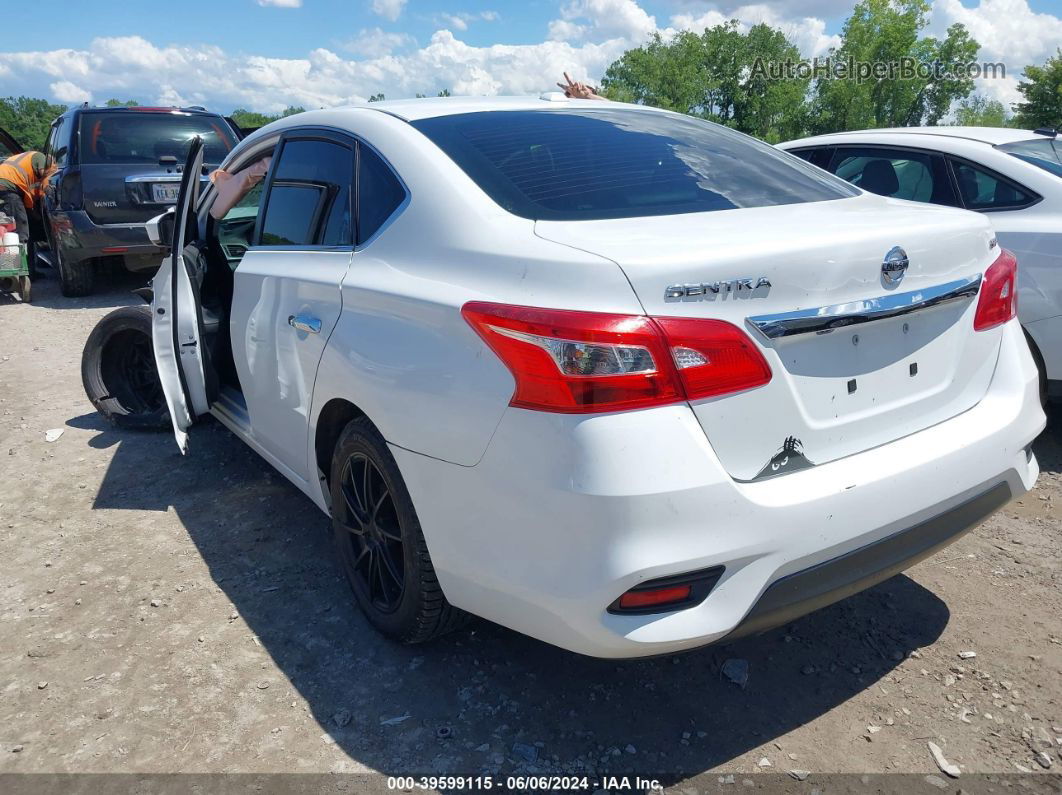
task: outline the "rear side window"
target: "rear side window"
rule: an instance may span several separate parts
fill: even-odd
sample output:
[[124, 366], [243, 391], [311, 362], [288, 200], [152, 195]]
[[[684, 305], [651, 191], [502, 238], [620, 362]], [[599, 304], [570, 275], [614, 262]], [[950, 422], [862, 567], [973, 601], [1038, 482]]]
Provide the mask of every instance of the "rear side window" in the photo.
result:
[[220, 117], [180, 112], [131, 111], [118, 112], [85, 112], [80, 115], [80, 159], [83, 164], [156, 164], [164, 157], [169, 162], [182, 163], [186, 160], [191, 141], [197, 136], [202, 138], [205, 146], [204, 159], [206, 163], [216, 164], [221, 162], [235, 144], [235, 137], [227, 123]]
[[870, 192], [890, 197], [914, 201], [954, 206], [958, 205], [942, 157], [928, 151], [889, 148], [843, 147], [836, 150], [830, 170], [840, 177]]
[[972, 210], [1016, 209], [1034, 203], [1039, 197], [1008, 180], [987, 170], [967, 162], [953, 159], [951, 162], [959, 192], [965, 207]]
[[500, 206], [521, 217], [548, 220], [584, 220], [686, 213], [800, 203], [845, 198], [857, 194], [850, 187], [772, 147], [724, 127], [688, 117], [645, 110], [603, 109], [579, 111], [503, 111], [460, 114], [419, 120], [411, 123], [444, 151]]
[[1055, 138], [1037, 138], [998, 146], [997, 148], [1058, 176], [1062, 177], [1062, 144]]
[[260, 241], [264, 245], [295, 245], [348, 246], [352, 243], [353, 217], [351, 191], [353, 179], [353, 149], [336, 142], [321, 140], [288, 140], [284, 144], [269, 187]]
[[358, 235], [358, 244], [363, 243], [373, 236], [393, 213], [405, 198], [405, 190], [395, 175], [383, 160], [368, 146], [360, 144], [359, 151]]

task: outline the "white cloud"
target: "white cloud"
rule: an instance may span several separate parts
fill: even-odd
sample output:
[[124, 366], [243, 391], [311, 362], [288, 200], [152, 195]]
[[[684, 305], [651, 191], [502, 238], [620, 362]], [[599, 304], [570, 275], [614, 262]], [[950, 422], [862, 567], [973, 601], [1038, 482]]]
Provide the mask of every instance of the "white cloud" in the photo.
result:
[[1026, 65], [1042, 63], [1055, 54], [1062, 41], [1062, 17], [1032, 11], [1027, 0], [981, 0], [976, 7], [965, 7], [960, 0], [935, 0], [931, 18], [930, 31], [939, 36], [945, 35], [948, 26], [957, 22], [966, 26], [972, 36], [981, 46], [978, 60], [1004, 63], [1006, 67], [1006, 78], [982, 79], [976, 81], [978, 91], [1007, 105], [1022, 100], [1016, 86]]
[[[244, 56], [209, 46], [157, 46], [141, 37], [97, 38], [87, 49], [20, 53], [0, 53], [0, 74], [10, 72], [4, 83], [20, 93], [79, 102], [90, 96], [133, 98], [152, 104], [201, 104], [224, 112], [239, 106], [273, 113], [293, 104], [310, 108], [331, 107], [363, 101], [378, 91], [390, 97], [413, 96], [416, 92], [432, 94], [446, 87], [456, 94], [486, 95], [507, 94], [535, 94], [549, 89], [565, 69], [576, 79], [597, 78], [628, 46], [621, 40], [577, 45], [553, 41], [529, 45], [496, 45], [474, 48], [447, 31], [437, 31], [426, 46], [403, 53], [384, 53], [358, 58], [344, 57], [328, 49], [315, 49], [302, 58], [272, 58], [258, 55]], [[372, 30], [362, 43], [373, 41]], [[74, 85], [59, 87], [61, 80]]]
[[477, 21], [483, 21], [492, 22], [497, 21], [500, 17], [496, 11], [490, 10], [486, 10], [478, 13], [473, 13], [463, 12], [455, 14], [444, 13], [437, 16], [437, 21], [444, 26], [451, 29], [459, 31], [466, 31], [471, 23]]
[[368, 58], [377, 58], [391, 54], [395, 50], [413, 46], [417, 43], [411, 35], [404, 33], [385, 32], [380, 27], [370, 29], [363, 29], [351, 39], [343, 44], [344, 49], [356, 55]]
[[738, 7], [727, 13], [710, 10], [698, 16], [691, 14], [677, 14], [671, 18], [671, 25], [673, 29], [701, 32], [706, 29], [733, 19], [739, 20], [741, 30], [746, 31], [753, 25], [763, 23], [782, 30], [805, 57], [823, 56], [830, 48], [840, 43], [840, 36], [827, 35], [825, 20], [815, 17], [794, 18], [784, 16], [776, 11], [770, 2]]
[[587, 26], [581, 25], [562, 19], [556, 19], [549, 22], [548, 35], [549, 39], [555, 41], [577, 41], [583, 38], [588, 30]]
[[87, 101], [91, 102], [92, 98], [91, 93], [83, 89], [72, 82], [63, 80], [51, 83], [49, 87], [52, 95], [59, 101], [65, 103], [79, 103]]
[[373, 0], [371, 7], [374, 13], [391, 21], [396, 21], [401, 14], [408, 0]]
[[302, 4], [302, 0], [256, 0], [257, 4], [264, 7], [299, 8]]
[[624, 39], [640, 45], [656, 28], [655, 18], [647, 13], [635, 0], [572, 0], [561, 7], [561, 18], [551, 22], [549, 28], [551, 40], [575, 40], [592, 37], [599, 39]]

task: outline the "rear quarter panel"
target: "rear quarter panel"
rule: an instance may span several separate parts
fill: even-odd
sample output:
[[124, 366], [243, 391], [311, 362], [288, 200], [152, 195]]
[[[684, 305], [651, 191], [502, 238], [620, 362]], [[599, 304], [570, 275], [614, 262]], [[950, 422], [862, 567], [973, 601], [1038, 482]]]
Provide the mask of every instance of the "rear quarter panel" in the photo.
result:
[[378, 150], [407, 185], [409, 199], [379, 235], [357, 250], [342, 286], [344, 308], [321, 361], [314, 390], [309, 439], [312, 446], [321, 408], [336, 397], [350, 401], [373, 421], [390, 444], [466, 467], [479, 462], [513, 393], [514, 381], [508, 370], [464, 320], [459, 309], [470, 300], [612, 312], [641, 313], [641, 307], [621, 270], [610, 260], [536, 237], [532, 222], [507, 213], [491, 201], [450, 159], [407, 123], [380, 112], [367, 111], [351, 124], [348, 110], [344, 124]]

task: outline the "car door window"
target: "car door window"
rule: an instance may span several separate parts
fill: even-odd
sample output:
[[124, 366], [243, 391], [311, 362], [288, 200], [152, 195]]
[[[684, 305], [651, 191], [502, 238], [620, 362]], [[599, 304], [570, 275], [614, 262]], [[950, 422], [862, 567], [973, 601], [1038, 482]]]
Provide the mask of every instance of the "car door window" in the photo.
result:
[[827, 168], [832, 154], [832, 149], [828, 147], [815, 147], [796, 150], [788, 150], [793, 154], [821, 168]]
[[371, 147], [361, 144], [359, 148], [358, 233], [358, 242], [360, 246], [374, 236], [405, 199], [406, 193], [405, 189], [392, 170]]
[[351, 190], [353, 179], [353, 149], [336, 141], [313, 139], [295, 139], [284, 142], [268, 191], [260, 243], [267, 246], [350, 246], [353, 240], [353, 212]]
[[1027, 206], [1037, 200], [1037, 196], [1006, 179], [987, 170], [965, 161], [953, 159], [952, 166], [959, 192], [965, 207], [972, 210], [987, 210], [1014, 209]]
[[830, 169], [837, 175], [868, 191], [890, 197], [923, 202], [956, 206], [957, 202], [942, 158], [933, 152], [886, 147], [840, 147], [833, 158]]
[[50, 130], [45, 146], [44, 153], [53, 158], [56, 166], [60, 168], [67, 166], [68, 152], [68, 148], [66, 142], [66, 131], [67, 121], [65, 116], [59, 118], [53, 125]]
[[216, 236], [225, 258], [232, 269], [236, 268], [251, 244], [262, 202], [264, 181], [259, 181], [241, 198], [226, 213], [222, 218], [216, 221]]

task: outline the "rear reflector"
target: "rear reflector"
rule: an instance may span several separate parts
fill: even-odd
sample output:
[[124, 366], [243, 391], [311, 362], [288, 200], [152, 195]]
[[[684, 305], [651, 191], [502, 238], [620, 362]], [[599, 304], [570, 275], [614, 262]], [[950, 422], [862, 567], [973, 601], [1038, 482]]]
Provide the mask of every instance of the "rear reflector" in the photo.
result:
[[100, 250], [102, 254], [114, 254], [123, 253], [128, 251], [128, 247], [122, 246], [116, 246], [114, 247], [105, 247]]
[[462, 308], [462, 315], [511, 371], [517, 384], [510, 404], [521, 408], [564, 413], [595, 413], [634, 409], [727, 394], [769, 383], [772, 371], [752, 340], [738, 328], [722, 321], [706, 319], [666, 318], [557, 310], [472, 301]]
[[974, 330], [981, 331], [991, 329], [1013, 319], [1017, 314], [1017, 292], [1016, 288], [1017, 268], [1017, 261], [1013, 253], [1005, 249], [1001, 249], [998, 257], [988, 269], [983, 277], [974, 320]]
[[650, 607], [655, 607], [687, 600], [691, 594], [691, 585], [682, 585], [642, 591], [629, 591], [621, 596], [617, 606], [622, 610], [626, 610]]
[[718, 582], [725, 570], [724, 566], [716, 566], [708, 569], [646, 581], [624, 593], [608, 607], [608, 612], [615, 614], [647, 614], [667, 612], [692, 607], [703, 602]]

